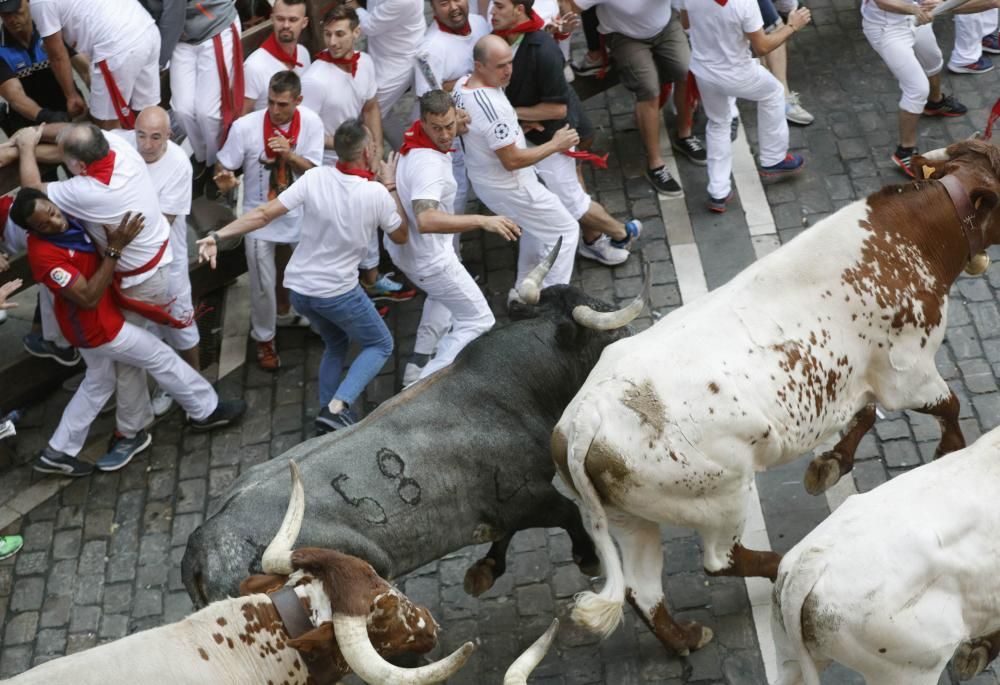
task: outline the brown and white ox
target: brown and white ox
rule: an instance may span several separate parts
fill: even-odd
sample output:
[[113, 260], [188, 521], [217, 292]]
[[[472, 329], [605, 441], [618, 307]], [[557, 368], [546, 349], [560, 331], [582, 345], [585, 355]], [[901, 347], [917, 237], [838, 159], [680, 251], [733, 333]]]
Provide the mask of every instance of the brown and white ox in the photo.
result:
[[996, 428], [965, 449], [902, 475], [868, 493], [853, 496], [793, 547], [781, 561], [775, 586], [772, 624], [780, 669], [779, 685], [820, 685], [819, 671], [835, 660], [863, 674], [868, 685], [936, 685], [951, 655], [959, 648], [955, 663], [962, 678], [970, 678], [983, 669], [1000, 649], [1000, 517], [1000, 428]]
[[[12, 685], [46, 685], [69, 682], [78, 685], [176, 685], [180, 683], [331, 685], [352, 670], [371, 684], [439, 683], [459, 670], [474, 648], [469, 642], [441, 661], [415, 669], [398, 668], [381, 657], [410, 652], [425, 653], [435, 646], [438, 626], [427, 609], [416, 604], [376, 574], [367, 562], [335, 551], [315, 548], [290, 550], [302, 521], [305, 497], [297, 469], [292, 461], [292, 494], [282, 526], [265, 552], [262, 565], [268, 575], [250, 576], [241, 589], [252, 593], [242, 597], [221, 600], [176, 623], [140, 632], [110, 643], [42, 664], [6, 682]], [[267, 591], [291, 586], [304, 612], [303, 620], [314, 627], [292, 639]], [[316, 664], [316, 673], [311, 676], [307, 663]]]
[[[703, 565], [710, 574], [775, 577], [780, 557], [776, 553], [751, 551], [740, 545], [754, 472], [797, 459], [846, 427], [847, 432], [833, 450], [814, 459], [805, 477], [808, 491], [820, 493], [852, 469], [856, 445], [875, 420], [876, 402], [890, 410], [912, 409], [937, 417], [942, 427], [940, 454], [965, 447], [958, 421], [959, 403], [935, 367], [935, 354], [945, 334], [948, 290], [973, 256], [1000, 239], [1000, 151], [978, 140], [951, 145], [940, 161], [918, 160], [917, 167], [947, 181], [921, 180], [887, 188], [847, 206], [741, 272], [724, 286], [677, 310], [642, 333], [609, 345], [553, 431], [552, 453], [560, 474], [578, 495], [608, 580], [599, 594], [584, 591], [577, 598], [572, 618], [595, 632], [610, 634], [621, 620], [623, 602], [628, 600], [665, 646], [683, 655], [706, 644], [713, 634], [706, 626], [675, 623], [665, 606], [661, 578], [663, 560], [659, 524], [665, 522], [697, 529], [703, 541]], [[946, 185], [954, 183], [959, 210], [950, 198]], [[958, 212], [969, 217], [964, 231]]]

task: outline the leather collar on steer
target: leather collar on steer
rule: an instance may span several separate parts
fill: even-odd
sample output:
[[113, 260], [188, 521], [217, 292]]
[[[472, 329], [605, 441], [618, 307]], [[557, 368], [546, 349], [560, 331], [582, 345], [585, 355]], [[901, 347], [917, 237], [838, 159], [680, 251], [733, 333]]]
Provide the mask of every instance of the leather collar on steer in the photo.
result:
[[[286, 586], [268, 595], [284, 625], [286, 631], [291, 638], [297, 638], [315, 628], [293, 588]], [[321, 649], [307, 652], [299, 651], [299, 655], [303, 660], [312, 679], [317, 683], [322, 684], [334, 682], [337, 671], [332, 655], [329, 650]]]
[[947, 191], [958, 215], [962, 229], [968, 243], [970, 260], [985, 249], [985, 240], [983, 227], [975, 225], [975, 211], [968, 194], [961, 182], [954, 176], [945, 174], [939, 181]]

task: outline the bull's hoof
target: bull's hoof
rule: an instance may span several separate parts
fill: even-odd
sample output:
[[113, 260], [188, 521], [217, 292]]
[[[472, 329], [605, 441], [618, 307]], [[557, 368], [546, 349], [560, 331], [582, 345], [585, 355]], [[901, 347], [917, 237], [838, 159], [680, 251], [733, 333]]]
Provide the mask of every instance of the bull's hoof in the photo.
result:
[[466, 572], [463, 585], [465, 592], [473, 597], [477, 597], [490, 589], [494, 584], [496, 577], [494, 573], [495, 560], [488, 558], [484, 558], [479, 560], [470, 568]]
[[988, 645], [981, 641], [975, 640], [960, 645], [956, 651], [953, 660], [953, 665], [960, 680], [969, 680], [985, 670], [990, 661]]
[[678, 624], [684, 634], [684, 643], [681, 645], [676, 645], [672, 647], [678, 656], [688, 656], [691, 651], [696, 651], [702, 648], [706, 645], [713, 639], [714, 635], [713, 631], [708, 627], [695, 622], [686, 622]]
[[804, 476], [804, 485], [807, 492], [812, 495], [820, 495], [837, 483], [842, 475], [840, 463], [835, 452], [828, 452], [812, 460]]

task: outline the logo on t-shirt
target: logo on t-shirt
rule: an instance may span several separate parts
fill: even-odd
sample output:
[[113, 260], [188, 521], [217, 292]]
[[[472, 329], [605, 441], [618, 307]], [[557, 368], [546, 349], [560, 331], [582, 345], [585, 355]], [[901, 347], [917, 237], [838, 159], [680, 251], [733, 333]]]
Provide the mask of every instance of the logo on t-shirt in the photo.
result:
[[493, 134], [497, 140], [501, 141], [507, 139], [510, 134], [510, 128], [507, 123], [500, 121], [495, 124], [493, 128]]
[[72, 279], [72, 275], [67, 271], [58, 267], [52, 270], [49, 275], [50, 279], [61, 288], [67, 286]]

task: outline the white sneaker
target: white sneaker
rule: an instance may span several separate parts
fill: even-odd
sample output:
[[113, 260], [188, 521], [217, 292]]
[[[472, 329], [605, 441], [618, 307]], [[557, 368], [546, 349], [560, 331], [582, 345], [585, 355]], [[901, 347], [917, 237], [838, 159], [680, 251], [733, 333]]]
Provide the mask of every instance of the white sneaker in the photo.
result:
[[570, 83], [574, 81], [575, 77], [575, 73], [569, 63], [564, 65], [564, 76], [567, 82]]
[[152, 408], [155, 416], [159, 417], [167, 413], [173, 405], [174, 401], [161, 387], [156, 386], [151, 399]]
[[800, 125], [808, 125], [814, 122], [814, 116], [802, 107], [799, 100], [799, 94], [796, 92], [790, 92], [786, 98], [786, 118], [789, 122]]
[[630, 252], [626, 249], [619, 248], [612, 246], [610, 238], [606, 235], [602, 235], [593, 243], [588, 245], [581, 239], [578, 244], [578, 253], [581, 257], [595, 261], [605, 265], [612, 266], [624, 263], [628, 259]]
[[298, 327], [307, 328], [311, 325], [307, 318], [297, 312], [293, 309], [291, 309], [285, 314], [276, 316], [276, 323], [277, 327], [282, 328]]
[[423, 369], [424, 368], [411, 362], [409, 362], [405, 365], [402, 382], [404, 388], [408, 387], [419, 380], [420, 375]]

